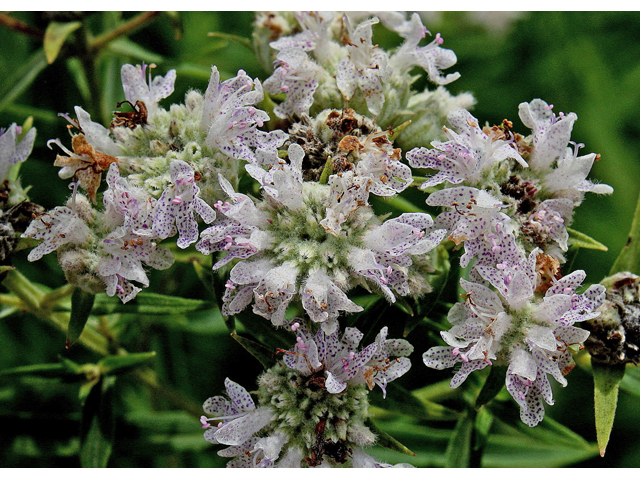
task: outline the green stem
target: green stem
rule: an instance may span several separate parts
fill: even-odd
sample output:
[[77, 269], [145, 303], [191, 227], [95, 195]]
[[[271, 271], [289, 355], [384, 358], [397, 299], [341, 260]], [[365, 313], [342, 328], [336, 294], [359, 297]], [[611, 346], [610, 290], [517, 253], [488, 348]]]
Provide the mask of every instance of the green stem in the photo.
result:
[[640, 196], [639, 196], [628, 238], [626, 245], [622, 248], [609, 273], [609, 275], [613, 275], [616, 273], [626, 271], [636, 274], [640, 274]]
[[89, 48], [93, 53], [97, 53], [113, 40], [123, 36], [128, 35], [141, 28], [152, 21], [162, 13], [158, 11], [154, 11], [150, 12], [145, 12], [131, 19], [112, 30], [93, 39], [89, 44]]

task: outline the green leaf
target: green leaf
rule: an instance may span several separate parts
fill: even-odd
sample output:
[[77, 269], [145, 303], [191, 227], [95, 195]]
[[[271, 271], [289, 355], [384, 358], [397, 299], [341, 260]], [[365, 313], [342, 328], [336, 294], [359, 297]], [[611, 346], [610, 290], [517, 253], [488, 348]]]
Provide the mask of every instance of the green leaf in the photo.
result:
[[451, 437], [445, 455], [445, 466], [451, 468], [466, 468], [470, 466], [472, 443], [475, 418], [475, 411], [467, 411], [459, 419]]
[[71, 313], [68, 328], [66, 342], [66, 348], [68, 348], [79, 339], [82, 332], [91, 313], [95, 298], [95, 294], [88, 293], [79, 288], [75, 288], [71, 298]]
[[475, 407], [477, 409], [491, 401], [501, 390], [505, 386], [505, 382], [507, 367], [505, 366], [495, 366], [495, 365], [490, 368], [489, 374], [476, 400]]
[[128, 372], [154, 359], [156, 355], [156, 352], [144, 352], [142, 353], [130, 353], [123, 355], [117, 355], [105, 357], [98, 362], [99, 367], [104, 375], [115, 375]]
[[640, 369], [636, 368], [629, 368], [625, 370], [625, 375], [621, 382], [619, 386], [620, 390], [625, 392], [636, 397], [640, 398]]
[[91, 92], [85, 68], [80, 60], [77, 57], [67, 58], [66, 65], [81, 95], [84, 102], [90, 102]]
[[640, 195], [637, 202], [633, 220], [631, 225], [626, 244], [621, 250], [608, 275], [613, 275], [616, 273], [626, 271], [636, 274], [640, 274]]
[[277, 360], [275, 356], [275, 352], [271, 350], [262, 344], [246, 338], [237, 334], [236, 332], [231, 333], [231, 337], [237, 342], [249, 353], [260, 362], [262, 366], [266, 369], [270, 368], [276, 364]]
[[384, 397], [380, 389], [373, 390], [369, 396], [371, 404], [379, 408], [389, 411], [405, 414], [410, 411], [414, 417], [426, 420], [453, 420], [460, 417], [460, 413], [437, 403], [426, 399], [419, 399], [409, 391], [400, 386], [395, 383], [387, 384], [386, 391], [386, 397]]
[[48, 65], [44, 49], [39, 49], [30, 56], [26, 61], [22, 62], [20, 67], [8, 78], [2, 82], [3, 87], [0, 91], [0, 111], [2, 111], [30, 86], [41, 71], [45, 69]]
[[582, 248], [599, 250], [603, 251], [607, 251], [608, 249], [606, 246], [594, 239], [583, 233], [577, 231], [567, 227], [567, 231], [569, 234], [569, 238], [568, 242], [570, 246], [580, 247]]
[[44, 36], [44, 49], [48, 63], [51, 64], [55, 61], [60, 51], [62, 46], [70, 34], [79, 28], [83, 24], [78, 21], [61, 23], [57, 22], [50, 22], [47, 27]]
[[87, 397], [82, 410], [80, 463], [83, 468], [106, 468], [113, 446], [115, 423], [113, 412], [113, 387], [114, 377], [99, 380], [92, 388]]
[[416, 454], [390, 435], [382, 430], [374, 424], [372, 420], [369, 418], [365, 421], [365, 425], [375, 434], [377, 438], [376, 445], [401, 453], [407, 455], [415, 456]]
[[104, 49], [112, 53], [129, 57], [142, 61], [161, 64], [165, 61], [164, 57], [141, 46], [125, 37], [120, 38], [108, 43]]
[[67, 376], [69, 375], [69, 370], [63, 365], [59, 363], [53, 364], [40, 364], [20, 366], [0, 371], [0, 376], [35, 376], [47, 378], [55, 378]]
[[158, 294], [149, 292], [140, 292], [134, 299], [123, 305], [118, 297], [110, 297], [105, 294], [98, 294], [94, 303], [92, 313], [94, 315], [108, 315], [116, 313], [134, 313], [142, 315], [152, 315], [173, 316], [211, 309], [213, 308], [213, 304], [207, 301], [198, 299], [192, 299], [174, 296]]
[[597, 440], [601, 456], [604, 456], [605, 452], [613, 425], [617, 403], [619, 385], [623, 378], [625, 373], [625, 365], [610, 365], [592, 360], [592, 368], [594, 380], [594, 391], [595, 417]]

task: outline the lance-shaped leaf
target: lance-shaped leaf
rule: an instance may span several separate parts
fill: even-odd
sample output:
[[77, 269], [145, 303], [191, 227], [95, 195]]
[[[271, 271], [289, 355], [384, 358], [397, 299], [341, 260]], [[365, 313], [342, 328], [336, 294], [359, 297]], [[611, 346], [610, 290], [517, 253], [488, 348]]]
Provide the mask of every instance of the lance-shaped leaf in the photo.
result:
[[68, 348], [78, 340], [83, 331], [90, 314], [95, 300], [95, 295], [84, 291], [79, 288], [75, 288], [72, 294], [71, 301], [71, 311], [66, 340], [66, 348]]
[[237, 334], [236, 332], [231, 333], [231, 337], [235, 340], [248, 352], [261, 363], [262, 366], [266, 369], [270, 368], [276, 364], [276, 357], [274, 356], [274, 352], [262, 344], [246, 338]]
[[80, 27], [82, 23], [78, 21], [66, 22], [62, 23], [58, 22], [50, 22], [45, 32], [44, 39], [44, 49], [48, 63], [51, 64], [55, 61], [60, 51], [62, 46], [70, 34]]
[[142, 315], [151, 315], [174, 316], [206, 310], [213, 308], [212, 303], [204, 300], [186, 298], [174, 296], [158, 294], [147, 292], [140, 292], [136, 297], [128, 303], [124, 304], [116, 297], [109, 297], [105, 294], [101, 294], [97, 295], [92, 312], [93, 315], [107, 315], [115, 313], [136, 313]]
[[466, 414], [460, 417], [454, 429], [445, 454], [445, 466], [451, 468], [466, 468], [470, 466], [471, 455], [475, 416], [476, 411], [467, 411]]
[[619, 387], [625, 373], [625, 365], [611, 365], [597, 362], [592, 359], [592, 368], [594, 380], [594, 392], [595, 414], [597, 441], [601, 456], [604, 456], [606, 448], [608, 444], [615, 416]]
[[6, 106], [12, 102], [31, 85], [40, 72], [48, 65], [44, 49], [39, 49], [16, 70], [7, 78], [3, 80], [0, 90], [0, 111], [4, 110]]
[[408, 455], [415, 456], [416, 454], [390, 435], [385, 432], [375, 425], [370, 419], [365, 420], [365, 425], [377, 436], [376, 445], [383, 447]]
[[105, 357], [98, 362], [101, 372], [105, 375], [115, 375], [128, 372], [154, 359], [156, 352], [145, 352], [141, 353], [130, 353], [123, 355], [117, 355]]
[[436, 420], [443, 421], [456, 419], [460, 417], [460, 413], [438, 403], [425, 399], [419, 399], [409, 391], [400, 386], [395, 383], [391, 383], [386, 386], [386, 397], [383, 398], [382, 391], [376, 389], [369, 394], [370, 403], [375, 406], [382, 409], [403, 414], [410, 412], [414, 416], [426, 420]]
[[45, 364], [26, 365], [7, 369], [0, 371], [0, 377], [5, 376], [34, 376], [48, 378], [64, 377], [69, 375], [69, 371], [63, 364], [57, 363], [51, 363]]
[[491, 401], [501, 390], [505, 385], [505, 379], [507, 370], [507, 366], [492, 366], [490, 369], [489, 374], [476, 400], [475, 407], [477, 409]]
[[113, 387], [115, 376], [102, 379], [93, 385], [87, 397], [82, 410], [80, 463], [83, 468], [106, 468], [113, 446], [115, 423], [113, 412]]
[[603, 251], [607, 251], [608, 249], [606, 246], [594, 239], [585, 234], [567, 227], [567, 231], [569, 234], [569, 238], [568, 242], [570, 246], [580, 247], [582, 248], [599, 250]]
[[626, 244], [621, 250], [612, 267], [609, 274], [613, 275], [619, 272], [627, 271], [636, 274], [640, 274], [640, 196], [639, 196], [634, 216]]

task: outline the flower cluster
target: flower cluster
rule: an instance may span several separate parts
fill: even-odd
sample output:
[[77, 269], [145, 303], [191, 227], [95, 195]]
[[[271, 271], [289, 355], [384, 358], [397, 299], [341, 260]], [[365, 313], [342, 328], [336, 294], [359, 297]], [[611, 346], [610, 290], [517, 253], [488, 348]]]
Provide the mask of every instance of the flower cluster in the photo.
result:
[[451, 382], [451, 387], [458, 387], [471, 372], [493, 364], [508, 365], [506, 387], [521, 408], [521, 420], [532, 427], [542, 420], [544, 413], [543, 401], [553, 404], [547, 372], [565, 387], [565, 376], [573, 367], [569, 346], [580, 346], [589, 335], [588, 331], [574, 327], [573, 323], [592, 319], [600, 314], [595, 311], [604, 299], [604, 286], [593, 285], [580, 295], [574, 293], [586, 277], [585, 271], [576, 271], [563, 277], [560, 270], [569, 241], [568, 227], [575, 207], [581, 203], [585, 192], [612, 193], [611, 186], [594, 184], [586, 179], [596, 155], [577, 157], [577, 149], [568, 145], [576, 114], [555, 116], [545, 101], [537, 99], [520, 105], [520, 118], [533, 134], [526, 138], [511, 131], [511, 123], [506, 121], [499, 127], [480, 127], [478, 121], [466, 111], [451, 112], [448, 120], [456, 131], [445, 129], [448, 142], [433, 141], [433, 149], [416, 148], [406, 154], [412, 167], [438, 170], [421, 187], [445, 186], [428, 197], [427, 204], [446, 208], [435, 220], [436, 226], [446, 228], [449, 240], [465, 247], [459, 263], [464, 267], [474, 261], [469, 281], [461, 279], [460, 284], [467, 294], [466, 302], [454, 305], [447, 318], [454, 327], [441, 333], [448, 346], [434, 347], [424, 354], [423, 360], [428, 367], [443, 369], [462, 363]]
[[[440, 333], [446, 345], [434, 346], [422, 356], [426, 366], [437, 369], [457, 367], [450, 387], [460, 387], [471, 373], [492, 365], [507, 366], [505, 387], [520, 407], [522, 421], [533, 427], [544, 418], [544, 403], [553, 404], [548, 373], [564, 386], [574, 363], [570, 352], [584, 343], [589, 333], [574, 324], [596, 318], [606, 290], [596, 284], [580, 290], [587, 274], [580, 270], [562, 276], [561, 268], [571, 241], [568, 226], [585, 193], [611, 194], [611, 187], [586, 180], [597, 154], [578, 156], [580, 145], [569, 142], [576, 114], [554, 114], [552, 106], [539, 99], [519, 105], [520, 120], [532, 131], [527, 138], [512, 131], [512, 122], [483, 128], [467, 109], [474, 103], [470, 94], [450, 95], [444, 87], [460, 75], [442, 72], [457, 63], [455, 53], [443, 48], [440, 33], [430, 42], [419, 14], [314, 13], [257, 15], [254, 42], [271, 75], [263, 83], [241, 71], [226, 80], [214, 65], [204, 94], [189, 90], [182, 104], [160, 105], [174, 90], [176, 70], [151, 78], [152, 65], [123, 65], [121, 72], [124, 99], [108, 128], [91, 120], [90, 114], [77, 105], [74, 118], [65, 113], [73, 131], [70, 150], [58, 139], [48, 141], [62, 150], [54, 162], [74, 192], [65, 204], [35, 215], [22, 236], [41, 242], [27, 255], [30, 262], [55, 251], [68, 282], [91, 294], [105, 293], [128, 303], [149, 283], [148, 269], [165, 270], [175, 262], [170, 245], [193, 250], [194, 261], [211, 262], [215, 285], [224, 285], [220, 312], [250, 327], [256, 321], [280, 329], [272, 340], [290, 337], [292, 345], [251, 345], [253, 353], [271, 350], [255, 396], [228, 378], [225, 382], [227, 395], [207, 399], [201, 420], [206, 441], [227, 446], [217, 452], [233, 467], [314, 467], [321, 466], [386, 467], [363, 450], [377, 442], [370, 418], [368, 393], [378, 385], [386, 402], [388, 384], [409, 372], [413, 347], [407, 340], [386, 338], [395, 325], [380, 326], [367, 333], [356, 315], [371, 307], [356, 294], [415, 307], [420, 315], [432, 308], [424, 300], [435, 281], [447, 285], [449, 251], [460, 249], [459, 263], [469, 273], [458, 282], [466, 294], [447, 314], [451, 329]], [[18, 143], [19, 129], [13, 125], [0, 136], [0, 174], [6, 177], [12, 164], [24, 160], [33, 146], [33, 130]], [[413, 187], [417, 168], [432, 171], [420, 188], [430, 192], [425, 204], [441, 210], [435, 218], [395, 197]], [[388, 52], [373, 42], [373, 27], [380, 22], [403, 38], [397, 49]], [[437, 86], [435, 90], [413, 91], [417, 69]], [[238, 315], [250, 306], [253, 314]]]
[[411, 364], [406, 356], [414, 350], [406, 340], [386, 340], [386, 327], [381, 331], [373, 343], [357, 352], [363, 334], [355, 328], [347, 328], [340, 339], [338, 332], [327, 335], [320, 329], [312, 336], [304, 323], [295, 322], [292, 327], [297, 336], [297, 343], [291, 351], [283, 351], [284, 359], [265, 372], [258, 381], [258, 408], [246, 389], [228, 379], [224, 382], [229, 399], [219, 396], [208, 399], [203, 406], [206, 416], [201, 417], [205, 439], [211, 443], [228, 445], [217, 453], [224, 457], [234, 457], [226, 466], [231, 467], [306, 467], [350, 465], [354, 467], [391, 467], [377, 461], [362, 449], [373, 444], [376, 437], [367, 424], [368, 404], [366, 386], [373, 388], [374, 384], [384, 385], [407, 372]]

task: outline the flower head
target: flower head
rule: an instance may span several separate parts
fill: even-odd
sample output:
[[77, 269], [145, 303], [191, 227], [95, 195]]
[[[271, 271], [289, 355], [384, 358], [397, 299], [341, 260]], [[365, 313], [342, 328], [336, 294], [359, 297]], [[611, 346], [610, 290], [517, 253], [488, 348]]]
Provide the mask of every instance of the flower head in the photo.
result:
[[36, 128], [31, 128], [19, 142], [18, 138], [21, 133], [22, 128], [13, 123], [6, 129], [0, 129], [0, 181], [6, 179], [9, 172], [10, 167], [15, 164], [24, 161], [31, 153], [35, 139], [36, 133]]

